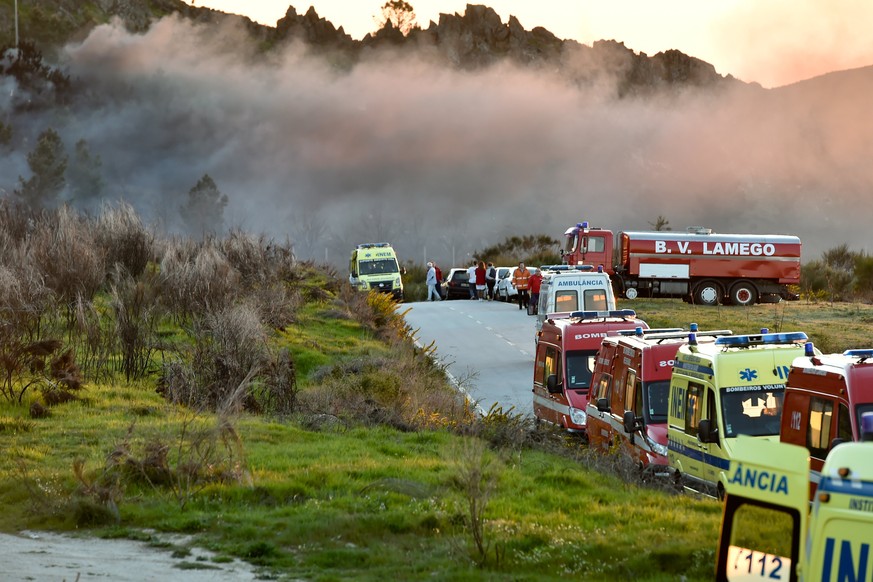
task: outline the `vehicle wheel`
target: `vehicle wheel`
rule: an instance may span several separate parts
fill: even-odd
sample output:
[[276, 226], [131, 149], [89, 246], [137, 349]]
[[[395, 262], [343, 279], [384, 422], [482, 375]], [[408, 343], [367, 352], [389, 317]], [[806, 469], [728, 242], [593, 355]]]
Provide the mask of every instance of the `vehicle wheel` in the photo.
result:
[[625, 290], [625, 297], [630, 300], [635, 300], [638, 296], [638, 292], [636, 288], [630, 287]]
[[718, 305], [719, 301], [722, 296], [722, 290], [719, 284], [714, 281], [703, 281], [695, 288], [695, 302], [700, 305], [713, 306]]
[[750, 282], [741, 281], [735, 284], [731, 288], [730, 294], [731, 304], [738, 306], [747, 306], [757, 304], [758, 294], [756, 287]]

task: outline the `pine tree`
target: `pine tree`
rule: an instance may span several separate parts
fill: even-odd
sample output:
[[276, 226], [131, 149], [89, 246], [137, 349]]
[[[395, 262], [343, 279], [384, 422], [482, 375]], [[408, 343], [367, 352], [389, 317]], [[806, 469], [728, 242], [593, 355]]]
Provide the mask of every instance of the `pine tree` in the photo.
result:
[[180, 214], [189, 231], [194, 234], [202, 234], [218, 232], [223, 228], [224, 224], [223, 212], [228, 202], [228, 197], [220, 192], [214, 181], [207, 173], [198, 182], [189, 192], [186, 204], [180, 207]]
[[15, 195], [33, 209], [39, 209], [53, 206], [57, 204], [59, 196], [66, 184], [65, 175], [68, 161], [62, 141], [58, 133], [53, 129], [49, 128], [40, 134], [35, 149], [27, 155], [28, 164], [33, 174], [31, 178], [27, 180], [19, 176], [20, 187], [15, 190]]

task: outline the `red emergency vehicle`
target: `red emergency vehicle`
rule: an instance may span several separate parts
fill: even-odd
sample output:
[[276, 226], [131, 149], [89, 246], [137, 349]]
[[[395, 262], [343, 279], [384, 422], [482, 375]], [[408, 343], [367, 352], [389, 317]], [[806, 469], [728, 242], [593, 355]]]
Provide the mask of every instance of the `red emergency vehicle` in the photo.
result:
[[732, 334], [731, 330], [699, 331], [696, 324], [691, 324], [689, 330], [675, 329], [636, 329], [633, 334], [624, 334], [603, 339], [595, 364], [591, 393], [587, 409], [589, 442], [592, 448], [607, 451], [616, 444], [640, 462], [641, 466], [656, 472], [668, 468], [667, 423], [670, 382], [675, 356], [680, 346], [688, 342], [689, 334], [694, 334], [700, 344], [719, 336]]
[[860, 440], [862, 415], [873, 410], [873, 349], [849, 350], [841, 354], [814, 355], [812, 344], [806, 343], [806, 356], [795, 359], [789, 372], [785, 391], [783, 411], [780, 429], [780, 441], [806, 447], [810, 456], [810, 500], [814, 494], [820, 479], [822, 467], [829, 452], [839, 443]]
[[537, 344], [533, 383], [533, 405], [535, 418], [553, 423], [573, 433], [585, 433], [587, 426], [586, 410], [596, 354], [604, 338], [621, 330], [648, 329], [648, 324], [637, 318], [633, 310], [626, 310], [573, 312], [567, 318], [548, 317], [537, 334]]
[[[698, 304], [708, 305], [725, 304], [743, 305], [799, 298], [788, 286], [800, 284], [801, 244], [799, 237], [784, 235], [717, 234], [703, 227], [690, 227], [687, 232], [656, 231], [620, 232], [616, 238], [611, 231], [589, 227], [587, 222], [581, 222], [566, 230], [562, 258], [569, 265], [584, 264], [603, 265], [605, 271], [611, 276], [616, 294], [631, 299], [641, 296], [654, 297], [679, 297]], [[618, 253], [614, 255], [614, 244], [618, 244]]]

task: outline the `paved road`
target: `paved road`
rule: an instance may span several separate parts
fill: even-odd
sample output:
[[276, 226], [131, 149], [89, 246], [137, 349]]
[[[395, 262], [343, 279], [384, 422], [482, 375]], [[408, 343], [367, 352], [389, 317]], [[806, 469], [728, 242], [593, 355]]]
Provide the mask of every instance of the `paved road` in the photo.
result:
[[438, 358], [448, 364], [448, 370], [482, 410], [487, 411], [495, 403], [503, 407], [504, 411], [514, 406], [514, 412], [532, 414], [532, 382], [535, 347], [534, 340], [534, 317], [529, 316], [516, 305], [495, 301], [455, 300], [451, 301], [411, 303], [406, 319], [411, 327], [419, 330], [417, 336], [424, 346], [435, 340]]

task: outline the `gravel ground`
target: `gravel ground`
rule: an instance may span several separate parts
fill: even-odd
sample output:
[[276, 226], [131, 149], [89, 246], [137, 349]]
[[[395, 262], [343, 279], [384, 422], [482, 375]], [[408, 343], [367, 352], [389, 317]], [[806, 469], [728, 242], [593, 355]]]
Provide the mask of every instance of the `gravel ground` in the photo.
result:
[[[192, 582], [257, 580], [255, 567], [238, 560], [226, 563], [217, 563], [211, 560], [214, 554], [188, 545], [189, 539], [182, 537], [161, 537], [161, 541], [172, 544], [172, 548], [161, 548], [145, 542], [126, 540], [108, 540], [71, 536], [45, 532], [24, 531], [16, 535], [0, 534], [0, 577], [4, 582], [31, 581], [47, 582], [109, 580], [114, 581], [179, 581]], [[191, 552], [187, 555], [179, 555], [178, 548], [185, 548]]]

